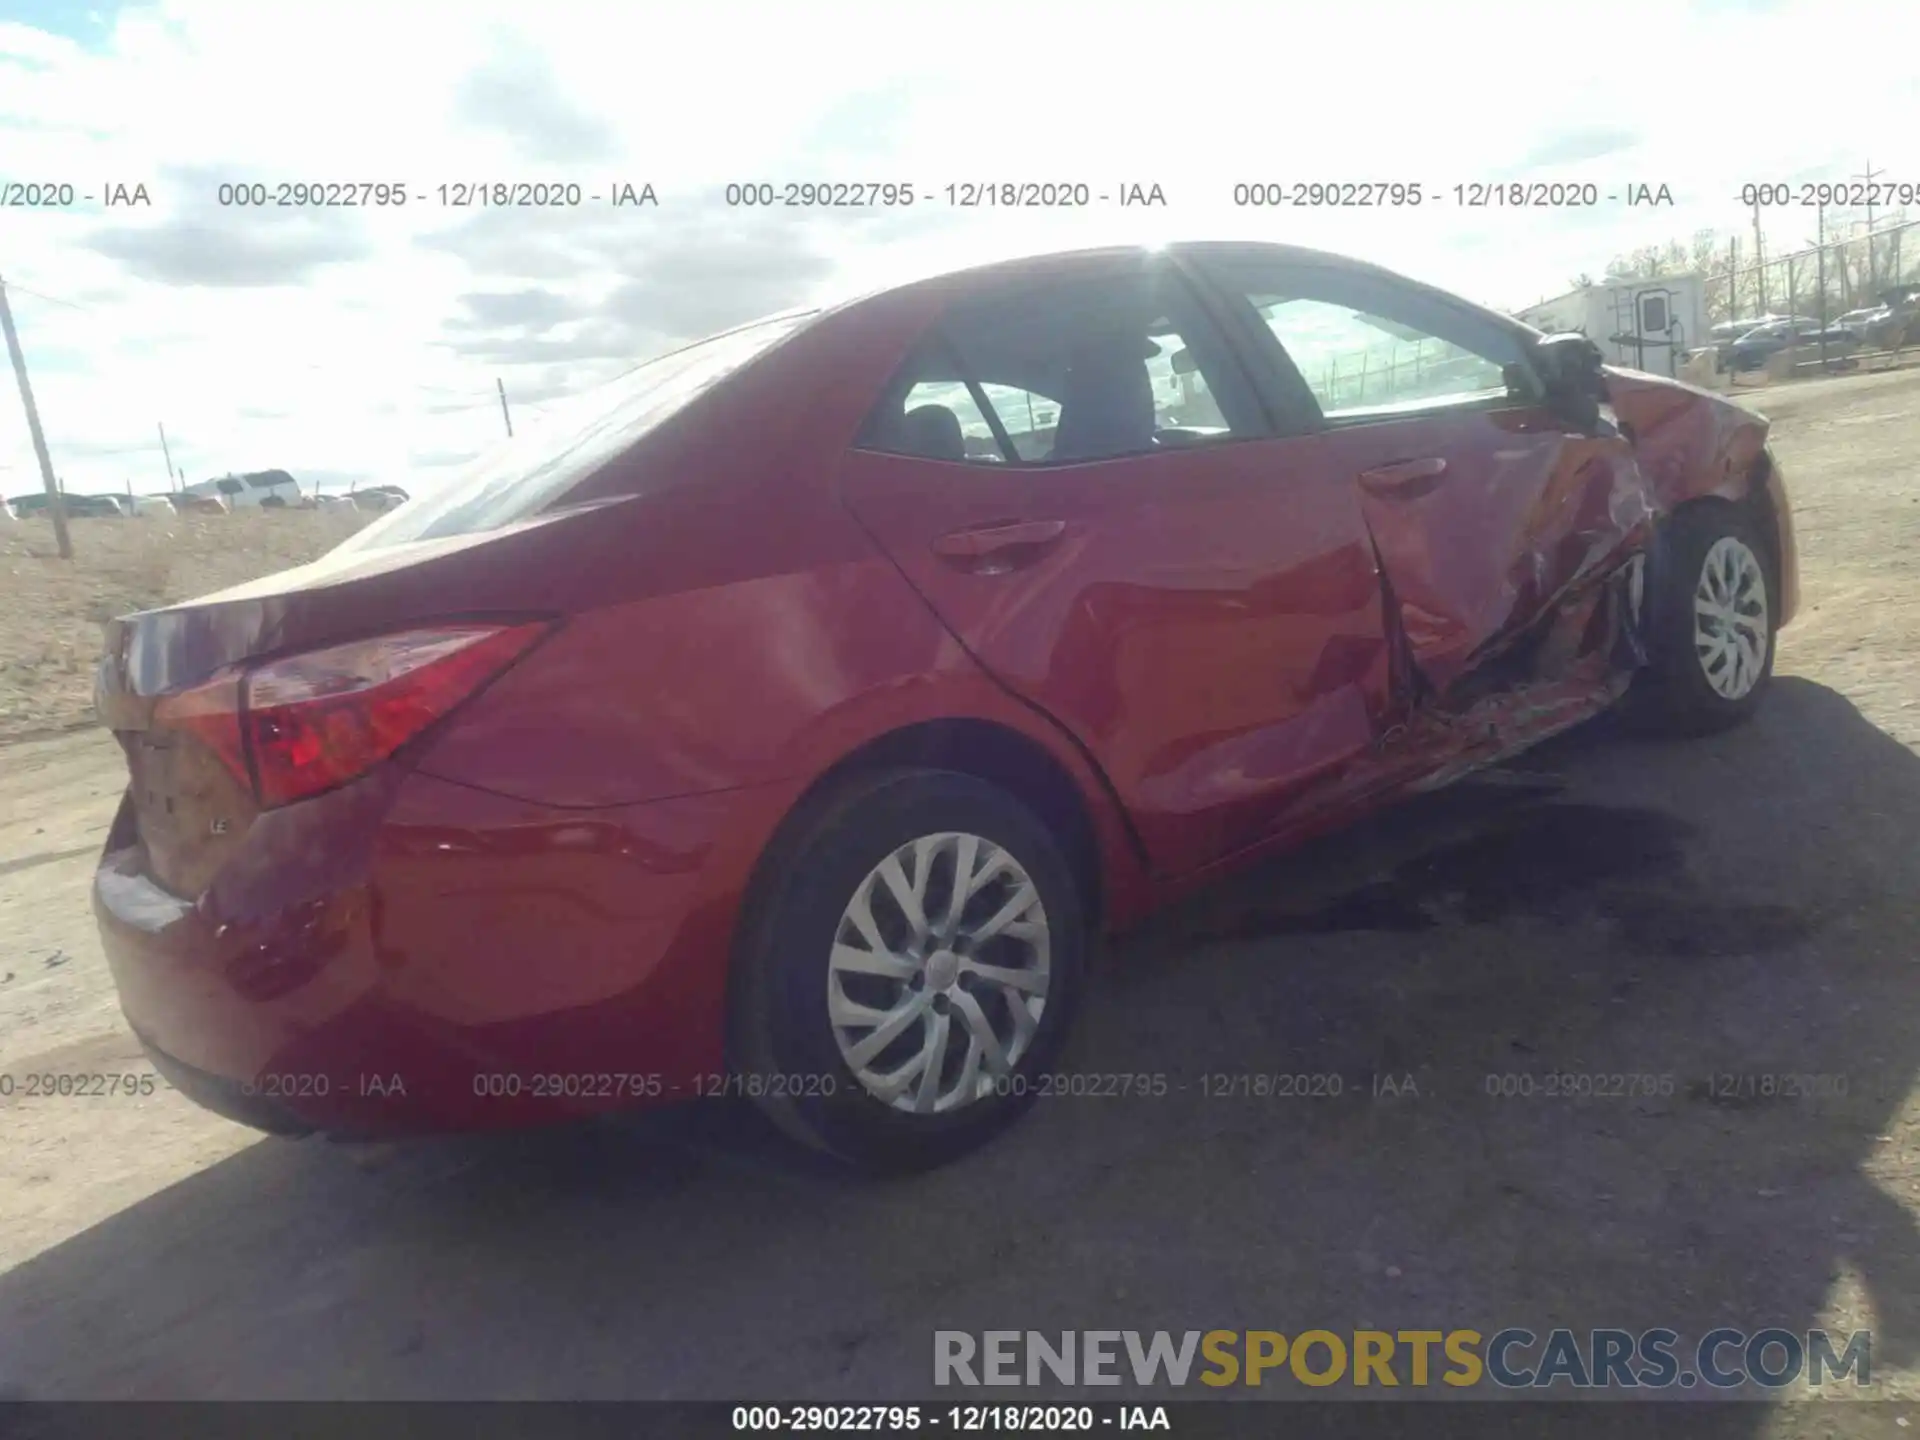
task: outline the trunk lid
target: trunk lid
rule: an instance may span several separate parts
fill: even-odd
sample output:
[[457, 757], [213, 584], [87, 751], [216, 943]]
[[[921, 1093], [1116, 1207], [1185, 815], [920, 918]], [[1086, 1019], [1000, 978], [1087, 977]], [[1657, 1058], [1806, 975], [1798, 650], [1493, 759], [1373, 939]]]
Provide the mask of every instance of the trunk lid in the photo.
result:
[[156, 718], [159, 702], [253, 662], [446, 619], [563, 614], [573, 608], [585, 577], [597, 569], [596, 557], [618, 529], [580, 510], [553, 512], [504, 530], [367, 549], [333, 551], [306, 565], [173, 606], [132, 614], [109, 622], [95, 680], [95, 708], [126, 754], [129, 776], [127, 801], [145, 872], [175, 894], [197, 897], [242, 846], [260, 810], [248, 788], [237, 780], [210, 744], [184, 726]]

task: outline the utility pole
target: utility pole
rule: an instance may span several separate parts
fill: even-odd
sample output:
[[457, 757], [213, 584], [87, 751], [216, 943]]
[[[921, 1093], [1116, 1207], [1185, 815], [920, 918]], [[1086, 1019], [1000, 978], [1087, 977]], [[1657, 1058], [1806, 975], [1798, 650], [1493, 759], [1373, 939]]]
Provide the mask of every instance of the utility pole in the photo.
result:
[[160, 440], [168, 474], [170, 492], [176, 488], [176, 473], [172, 464], [163, 422], [157, 422]]
[[508, 437], [512, 437], [513, 433], [507, 398], [505, 394], [503, 381], [500, 377], [496, 377], [496, 384]]
[[1869, 162], [1862, 173], [1847, 178], [1864, 182], [1866, 198], [1868, 281], [1869, 299], [1875, 299], [1878, 294], [1874, 231], [1874, 181], [1884, 170], [1874, 171]]
[[30, 385], [25, 359], [20, 346], [6, 291], [4, 280], [0, 278], [0, 322], [16, 379], [48, 500], [48, 508], [52, 519], [60, 558], [72, 559], [72, 550], [63, 498], [56, 480]]
[[1756, 271], [1759, 305], [1762, 314], [1770, 313], [1766, 288], [1766, 277], [1760, 207], [1757, 200], [1753, 208], [1753, 228], [1755, 243]]
[[1820, 324], [1820, 357], [1824, 374], [1825, 369], [1827, 340], [1826, 335], [1828, 311], [1826, 285], [1824, 237], [1824, 217], [1825, 203], [1820, 203], [1817, 212], [1816, 249], [1818, 285], [1818, 317]]

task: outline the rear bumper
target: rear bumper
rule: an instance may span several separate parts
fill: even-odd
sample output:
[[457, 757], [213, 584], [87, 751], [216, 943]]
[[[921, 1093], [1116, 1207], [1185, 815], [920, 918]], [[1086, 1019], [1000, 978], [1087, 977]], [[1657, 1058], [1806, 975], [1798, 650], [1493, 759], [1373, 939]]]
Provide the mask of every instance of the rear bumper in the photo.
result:
[[173, 1057], [136, 1031], [136, 1035], [159, 1075], [194, 1103], [230, 1120], [274, 1135], [299, 1136], [312, 1133], [313, 1128], [275, 1099], [261, 1094], [255, 1085], [199, 1070]]
[[190, 903], [152, 882], [123, 815], [96, 870], [92, 904], [125, 1016], [163, 1075], [198, 1104], [260, 1130], [370, 1136], [515, 1126], [694, 1098], [722, 1066], [726, 961], [740, 889], [787, 797], [755, 789], [595, 811], [554, 811], [416, 774], [378, 778], [262, 816], [206, 893]]

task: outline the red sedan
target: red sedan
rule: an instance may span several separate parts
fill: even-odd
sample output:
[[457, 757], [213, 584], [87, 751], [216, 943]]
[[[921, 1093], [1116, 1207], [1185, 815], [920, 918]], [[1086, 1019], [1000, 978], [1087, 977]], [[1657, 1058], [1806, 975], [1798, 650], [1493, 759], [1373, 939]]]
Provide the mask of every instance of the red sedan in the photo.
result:
[[1790, 508], [1761, 417], [1677, 382], [1605, 368], [1582, 336], [1551, 336], [1365, 263], [1265, 244], [1081, 251], [970, 271], [740, 328], [650, 362], [302, 569], [114, 623], [97, 695], [131, 776], [96, 875], [95, 908], [126, 1016], [164, 1074], [205, 1105], [268, 1130], [368, 1134], [492, 1126], [720, 1094], [750, 1095], [793, 1134], [857, 1164], [937, 1164], [1005, 1126], [1061, 1054], [1094, 940], [1229, 868], [1505, 757], [1621, 701], [1644, 724], [1698, 734], [1741, 721], [1759, 703], [1798, 590]]

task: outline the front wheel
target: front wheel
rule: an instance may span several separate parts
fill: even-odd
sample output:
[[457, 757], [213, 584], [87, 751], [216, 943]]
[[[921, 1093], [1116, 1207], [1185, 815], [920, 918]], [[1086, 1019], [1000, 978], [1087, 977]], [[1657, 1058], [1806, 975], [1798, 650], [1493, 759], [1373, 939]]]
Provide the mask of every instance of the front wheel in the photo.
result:
[[743, 927], [734, 1000], [734, 1060], [764, 1112], [792, 1136], [864, 1168], [922, 1170], [958, 1157], [1004, 1129], [1030, 1103], [1063, 1044], [1079, 992], [1089, 927], [1072, 869], [1051, 831], [1012, 796], [973, 777], [945, 771], [905, 770], [860, 777], [815, 803], [773, 855]]
[[1683, 509], [1668, 522], [1661, 559], [1649, 599], [1647, 642], [1650, 663], [1635, 679], [1628, 697], [1627, 713], [1643, 730], [1674, 735], [1700, 735], [1725, 729], [1750, 717], [1773, 674], [1776, 606], [1767, 549], [1747, 508], [1711, 501]]

